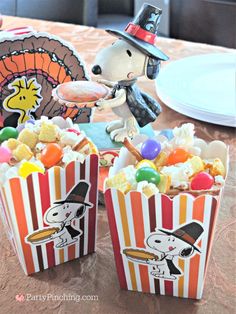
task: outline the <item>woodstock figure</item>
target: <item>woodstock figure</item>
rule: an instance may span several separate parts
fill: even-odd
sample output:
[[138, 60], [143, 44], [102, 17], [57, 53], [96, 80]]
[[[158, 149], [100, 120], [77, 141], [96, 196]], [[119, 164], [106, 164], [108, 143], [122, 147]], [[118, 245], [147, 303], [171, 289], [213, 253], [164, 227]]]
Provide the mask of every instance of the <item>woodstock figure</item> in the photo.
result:
[[111, 139], [117, 142], [122, 142], [127, 137], [131, 138], [140, 132], [138, 126], [143, 127], [147, 124], [156, 120], [161, 111], [161, 108], [158, 102], [147, 94], [140, 91], [136, 83], [137, 79], [143, 75], [152, 80], [156, 78], [158, 74], [161, 60], [167, 61], [168, 57], [155, 46], [155, 42], [162, 11], [160, 9], [145, 3], [142, 8], [132, 23], [129, 23], [124, 32], [113, 30], [107, 30], [107, 32], [118, 38], [111, 46], [100, 51], [96, 57], [95, 64], [91, 71], [96, 75], [102, 75], [98, 81], [112, 88], [112, 99], [102, 99], [97, 102], [96, 106], [101, 109], [112, 108], [113, 112], [121, 118], [120, 120], [111, 122], [107, 127], [107, 131], [110, 135]]
[[27, 80], [27, 78], [23, 76], [23, 77], [15, 79], [11, 84], [8, 85], [9, 89], [14, 89], [14, 92], [4, 99], [3, 105], [4, 109], [10, 112], [18, 112], [20, 115], [18, 119], [18, 124], [25, 123], [27, 120], [35, 118], [31, 114], [31, 112], [35, 112], [40, 105], [42, 99], [41, 92], [41, 86], [37, 82], [35, 78], [30, 78], [32, 79]]

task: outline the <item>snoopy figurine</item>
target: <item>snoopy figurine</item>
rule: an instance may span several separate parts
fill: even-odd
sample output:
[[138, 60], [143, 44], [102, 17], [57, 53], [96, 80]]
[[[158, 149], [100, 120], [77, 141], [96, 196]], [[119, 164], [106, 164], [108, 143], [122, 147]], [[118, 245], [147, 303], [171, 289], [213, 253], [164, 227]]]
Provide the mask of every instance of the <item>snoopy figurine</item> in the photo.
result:
[[124, 32], [113, 30], [107, 30], [107, 32], [118, 38], [111, 46], [100, 51], [96, 57], [95, 64], [92, 69], [93, 74], [102, 76], [99, 82], [113, 88], [112, 91], [112, 99], [101, 99], [95, 105], [101, 109], [112, 108], [113, 112], [122, 119], [114, 121], [108, 125], [106, 130], [110, 135], [111, 139], [117, 142], [122, 142], [127, 137], [133, 137], [140, 132], [137, 124], [142, 127], [151, 122], [155, 121], [161, 111], [161, 107], [157, 101], [145, 93], [140, 91], [136, 83], [137, 79], [143, 75], [152, 80], [156, 78], [158, 74], [161, 60], [165, 61], [169, 58], [155, 46], [158, 28], [162, 12], [161, 9], [155, 7], [145, 3], [142, 8], [132, 23], [129, 23]]
[[[198, 241], [204, 230], [200, 224], [196, 222], [191, 222], [173, 231], [160, 229], [159, 232], [154, 232], [149, 235], [145, 242], [149, 252], [155, 252], [159, 259], [149, 259], [141, 263], [147, 264], [154, 267], [150, 273], [153, 277], [158, 278], [170, 280], [176, 280], [177, 276], [181, 276], [182, 272], [174, 263], [174, 259], [178, 257], [183, 259], [188, 258], [197, 252], [200, 253], [199, 248], [195, 244], [196, 241]], [[136, 258], [133, 262], [139, 262]]]
[[58, 201], [53, 204], [46, 212], [44, 218], [45, 223], [49, 225], [60, 225], [60, 230], [56, 233], [51, 236], [50, 241], [58, 239], [57, 243], [53, 244], [55, 248], [61, 248], [72, 244], [77, 242], [82, 233], [82, 231], [75, 228], [72, 224], [75, 219], [80, 219], [85, 215], [86, 209], [91, 207], [93, 204], [85, 202], [85, 199], [90, 187], [88, 183], [81, 180], [68, 194], [64, 200]]

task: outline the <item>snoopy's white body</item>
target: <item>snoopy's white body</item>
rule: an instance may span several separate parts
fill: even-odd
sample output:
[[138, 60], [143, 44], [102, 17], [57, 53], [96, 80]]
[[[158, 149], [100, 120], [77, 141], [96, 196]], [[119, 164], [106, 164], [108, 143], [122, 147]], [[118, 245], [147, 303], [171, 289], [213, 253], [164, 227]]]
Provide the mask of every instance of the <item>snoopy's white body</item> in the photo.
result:
[[[98, 80], [102, 83], [112, 86], [111, 82], [115, 82], [127, 80], [132, 80], [144, 75], [147, 61], [147, 56], [142, 52], [131, 45], [126, 40], [119, 39], [109, 47], [106, 48], [100, 51], [96, 57], [95, 62], [101, 69], [101, 78], [104, 80]], [[108, 125], [107, 129], [112, 139], [118, 142], [123, 141], [125, 137], [132, 137], [139, 133], [137, 123], [126, 102], [126, 93], [125, 89], [119, 89], [116, 93], [113, 99], [98, 101], [97, 105], [100, 109], [111, 108], [116, 115], [122, 119], [112, 122]]]

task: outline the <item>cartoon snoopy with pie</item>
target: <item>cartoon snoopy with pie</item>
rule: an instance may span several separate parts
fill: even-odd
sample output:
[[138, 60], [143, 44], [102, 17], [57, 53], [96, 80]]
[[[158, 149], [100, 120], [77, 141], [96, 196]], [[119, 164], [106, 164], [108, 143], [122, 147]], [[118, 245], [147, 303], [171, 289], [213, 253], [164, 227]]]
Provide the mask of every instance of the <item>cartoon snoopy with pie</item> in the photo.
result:
[[146, 251], [137, 249], [128, 248], [124, 249], [122, 253], [131, 261], [153, 266], [150, 273], [153, 277], [171, 280], [175, 280], [182, 275], [182, 271], [175, 265], [174, 260], [178, 258], [188, 258], [196, 253], [200, 254], [201, 253], [199, 249], [195, 244], [200, 238], [204, 230], [202, 226], [197, 222], [191, 222], [175, 230], [168, 230], [160, 229], [156, 232], [150, 234], [145, 241], [147, 249]]
[[92, 207], [91, 203], [85, 201], [88, 191], [89, 193], [90, 185], [84, 181], [80, 181], [67, 195], [65, 199], [54, 202], [52, 206], [45, 212], [44, 216], [44, 220], [46, 224], [50, 226], [50, 228], [45, 228], [37, 231], [32, 234], [27, 236], [26, 242], [34, 245], [38, 245], [45, 242], [49, 242], [54, 240], [54, 247], [59, 249], [72, 244], [78, 241], [80, 236], [82, 235], [82, 231], [74, 227], [74, 221], [82, 218], [88, 208]]

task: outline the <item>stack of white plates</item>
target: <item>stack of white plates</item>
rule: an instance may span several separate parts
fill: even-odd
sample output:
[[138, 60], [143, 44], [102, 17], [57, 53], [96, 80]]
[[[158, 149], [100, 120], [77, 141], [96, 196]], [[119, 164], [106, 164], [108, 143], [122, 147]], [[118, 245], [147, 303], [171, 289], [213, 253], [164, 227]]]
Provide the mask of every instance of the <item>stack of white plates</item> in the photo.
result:
[[219, 53], [215, 54], [208, 54], [185, 58], [171, 63], [162, 69], [156, 81], [156, 88], [159, 98], [169, 107], [176, 111], [193, 118], [203, 121], [226, 126], [236, 127], [236, 88], [235, 84], [236, 66], [236, 53]]

